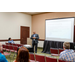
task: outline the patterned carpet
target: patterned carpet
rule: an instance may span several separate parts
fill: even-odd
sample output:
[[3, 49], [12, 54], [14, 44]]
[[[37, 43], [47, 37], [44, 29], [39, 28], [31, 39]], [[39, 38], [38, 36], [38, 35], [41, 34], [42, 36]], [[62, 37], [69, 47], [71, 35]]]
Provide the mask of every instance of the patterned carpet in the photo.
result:
[[[41, 53], [43, 49], [42, 48], [38, 48], [37, 51], [37, 53], [35, 54], [47, 56], [49, 57], [56, 58], [58, 59], [59, 57], [58, 56], [54, 57], [56, 56], [51, 56], [51, 54]], [[16, 58], [17, 55], [15, 53], [15, 57], [13, 51], [10, 56], [11, 57], [7, 56], [6, 55], [6, 59], [9, 61], [7, 62], [13, 62]]]

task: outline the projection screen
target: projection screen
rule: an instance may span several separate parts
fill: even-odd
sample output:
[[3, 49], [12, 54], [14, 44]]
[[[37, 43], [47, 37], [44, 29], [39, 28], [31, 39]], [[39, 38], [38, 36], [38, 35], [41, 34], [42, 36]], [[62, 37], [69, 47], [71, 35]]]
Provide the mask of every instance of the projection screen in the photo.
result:
[[46, 20], [46, 24], [45, 35], [45, 40], [56, 41], [61, 41], [66, 42], [64, 41], [69, 42], [73, 42], [74, 36], [74, 18], [65, 18], [61, 19], [58, 19]]

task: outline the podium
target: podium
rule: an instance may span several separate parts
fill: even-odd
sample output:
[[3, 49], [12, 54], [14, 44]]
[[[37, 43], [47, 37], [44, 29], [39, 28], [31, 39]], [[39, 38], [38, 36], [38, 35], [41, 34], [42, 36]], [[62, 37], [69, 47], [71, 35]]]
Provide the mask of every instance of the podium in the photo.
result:
[[27, 48], [29, 51], [30, 52], [34, 53], [32, 46], [32, 41], [30, 38], [27, 38], [27, 45], [30, 45], [32, 47]]
[[32, 48], [32, 40], [29, 38], [27, 38], [27, 45], [31, 45]]

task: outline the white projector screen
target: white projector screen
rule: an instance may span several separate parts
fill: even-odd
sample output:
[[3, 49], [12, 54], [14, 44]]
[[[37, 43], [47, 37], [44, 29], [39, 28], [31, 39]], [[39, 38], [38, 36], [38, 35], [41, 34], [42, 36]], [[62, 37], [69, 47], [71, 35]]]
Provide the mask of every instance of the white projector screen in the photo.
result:
[[61, 41], [66, 42], [64, 41], [69, 42], [73, 42], [74, 32], [74, 18], [66, 18], [62, 19], [58, 19], [46, 20], [46, 28], [45, 32], [46, 30], [45, 35], [45, 40], [57, 41]]

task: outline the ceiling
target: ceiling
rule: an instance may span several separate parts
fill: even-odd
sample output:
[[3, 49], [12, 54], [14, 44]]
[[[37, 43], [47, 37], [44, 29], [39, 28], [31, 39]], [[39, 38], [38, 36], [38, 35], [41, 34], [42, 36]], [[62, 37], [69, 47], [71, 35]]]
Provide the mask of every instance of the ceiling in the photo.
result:
[[44, 13], [48, 13], [46, 12], [23, 12], [21, 13], [32, 15], [40, 14]]

